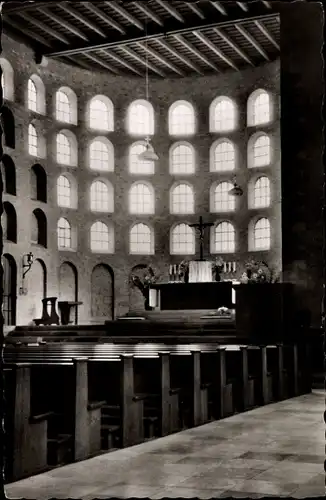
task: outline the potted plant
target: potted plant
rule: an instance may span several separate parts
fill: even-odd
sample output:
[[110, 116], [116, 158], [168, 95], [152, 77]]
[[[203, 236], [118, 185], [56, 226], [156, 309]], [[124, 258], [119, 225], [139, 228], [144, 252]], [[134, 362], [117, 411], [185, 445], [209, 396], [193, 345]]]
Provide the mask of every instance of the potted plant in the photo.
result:
[[274, 270], [270, 269], [269, 265], [264, 261], [259, 261], [251, 260], [246, 263], [245, 268], [246, 269], [242, 275], [240, 281], [244, 284], [253, 284], [260, 283], [258, 284], [271, 283], [275, 283], [279, 282], [279, 275]]

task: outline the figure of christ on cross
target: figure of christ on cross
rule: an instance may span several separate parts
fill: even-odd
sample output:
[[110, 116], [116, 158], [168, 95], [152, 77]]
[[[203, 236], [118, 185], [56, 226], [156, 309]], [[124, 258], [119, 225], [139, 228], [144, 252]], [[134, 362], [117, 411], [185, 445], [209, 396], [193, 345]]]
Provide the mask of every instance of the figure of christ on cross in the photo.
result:
[[189, 224], [191, 225], [188, 226], [193, 227], [199, 232], [200, 248], [200, 261], [202, 261], [204, 260], [203, 255], [203, 246], [204, 234], [204, 230], [208, 227], [214, 226], [213, 225], [213, 223], [203, 223], [203, 219], [201, 215], [199, 218], [199, 223]]

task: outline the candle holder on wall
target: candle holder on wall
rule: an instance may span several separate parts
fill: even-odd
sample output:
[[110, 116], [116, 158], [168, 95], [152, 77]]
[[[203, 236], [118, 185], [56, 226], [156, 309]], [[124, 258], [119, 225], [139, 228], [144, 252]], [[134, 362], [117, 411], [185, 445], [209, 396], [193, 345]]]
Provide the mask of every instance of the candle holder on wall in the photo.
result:
[[34, 257], [32, 252], [27, 253], [29, 254], [24, 254], [23, 257], [22, 276], [22, 285], [19, 290], [19, 294], [22, 295], [27, 295], [28, 291], [24, 284], [25, 277], [26, 275], [30, 270], [34, 261]]

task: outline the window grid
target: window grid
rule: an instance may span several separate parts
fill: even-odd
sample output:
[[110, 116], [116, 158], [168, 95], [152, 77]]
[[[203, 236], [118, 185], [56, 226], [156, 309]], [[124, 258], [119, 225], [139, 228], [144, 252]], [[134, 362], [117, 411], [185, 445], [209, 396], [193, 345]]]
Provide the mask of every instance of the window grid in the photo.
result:
[[271, 160], [270, 142], [270, 138], [266, 135], [262, 135], [255, 140], [253, 147], [253, 151], [254, 167], [257, 167], [269, 165]]
[[91, 203], [91, 211], [109, 212], [109, 191], [107, 185], [102, 181], [95, 181], [91, 186], [91, 191], [90, 195]]
[[256, 182], [254, 186], [254, 207], [257, 208], [268, 207], [270, 204], [270, 182], [268, 178], [269, 177], [260, 177]]
[[235, 152], [234, 145], [227, 141], [223, 141], [216, 145], [214, 152], [214, 171], [232, 171], [235, 167]]
[[58, 206], [65, 207], [71, 207], [71, 184], [68, 178], [64, 176], [59, 176], [58, 180], [57, 181], [57, 200]]
[[129, 114], [129, 130], [131, 134], [144, 135], [150, 135], [152, 132], [151, 119], [151, 115], [149, 109], [145, 105], [138, 103], [134, 103], [130, 105]]
[[130, 150], [129, 159], [129, 169], [130, 173], [135, 174], [154, 174], [154, 162], [150, 161], [139, 160], [137, 156], [146, 150], [146, 146], [142, 144], [136, 144], [131, 146]]
[[215, 252], [231, 253], [235, 252], [235, 230], [232, 224], [228, 222], [222, 222], [217, 225], [215, 229], [214, 236]]
[[110, 159], [109, 149], [108, 145], [101, 141], [96, 140], [91, 143], [89, 152], [90, 158], [90, 167], [92, 170], [103, 171], [109, 171], [110, 169], [109, 165]]
[[229, 194], [229, 192], [233, 187], [232, 183], [226, 182], [222, 182], [216, 186], [214, 192], [214, 212], [220, 212], [231, 211], [235, 210], [235, 197]]
[[35, 127], [31, 124], [30, 123], [28, 130], [28, 150], [30, 155], [34, 156], [38, 156], [38, 138], [37, 133]]
[[56, 118], [57, 120], [62, 122], [71, 123], [72, 117], [71, 109], [71, 105], [67, 94], [59, 90], [56, 94]]
[[140, 184], [140, 183], [131, 187], [130, 194], [130, 213], [135, 214], [149, 214], [153, 212], [154, 201], [152, 192], [146, 184]]
[[29, 109], [36, 112], [37, 110], [37, 90], [35, 84], [32, 79], [29, 79], [28, 82], [28, 109]]
[[131, 228], [130, 235], [130, 253], [144, 254], [152, 254], [152, 237], [150, 228], [146, 224], [138, 223]]
[[214, 131], [222, 131], [233, 130], [235, 127], [235, 108], [233, 103], [227, 99], [223, 99], [216, 104], [214, 111]]
[[186, 184], [179, 184], [172, 190], [171, 197], [171, 213], [176, 213], [183, 214], [194, 213], [194, 196], [192, 188]]
[[99, 99], [93, 99], [90, 104], [90, 127], [94, 129], [101, 130], [110, 130], [109, 117], [109, 111], [108, 107], [106, 103]]
[[195, 238], [194, 233], [191, 227], [184, 223], [176, 225], [172, 232], [171, 252], [175, 254], [190, 255], [195, 254]]
[[263, 92], [258, 95], [254, 101], [253, 108], [253, 120], [255, 125], [263, 124], [269, 122], [271, 118], [270, 101], [270, 96], [265, 92]]
[[58, 222], [57, 228], [58, 246], [60, 248], [71, 248], [71, 227], [68, 221], [64, 218], [60, 218]]
[[171, 156], [171, 174], [190, 174], [194, 173], [194, 153], [191, 147], [184, 144], [180, 144], [173, 149]]
[[270, 223], [268, 219], [266, 218], [260, 218], [256, 223], [254, 227], [254, 246], [256, 250], [266, 250], [270, 248], [271, 240], [270, 227]]
[[91, 251], [109, 251], [109, 229], [104, 223], [100, 222], [95, 222], [91, 227]]
[[170, 114], [169, 131], [170, 135], [189, 135], [195, 133], [195, 123], [194, 112], [192, 106], [184, 104], [176, 105]]
[[72, 160], [71, 155], [72, 157], [71, 144], [69, 138], [64, 134], [62, 133], [58, 133], [60, 134], [57, 134], [56, 142], [57, 146], [57, 162], [60, 164], [71, 165]]

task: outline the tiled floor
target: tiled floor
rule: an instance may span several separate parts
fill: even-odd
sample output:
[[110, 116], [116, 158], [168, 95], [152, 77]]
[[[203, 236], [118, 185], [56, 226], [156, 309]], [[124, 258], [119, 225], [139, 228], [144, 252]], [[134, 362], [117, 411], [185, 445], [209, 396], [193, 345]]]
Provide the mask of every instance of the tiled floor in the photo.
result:
[[81, 498], [88, 499], [114, 497], [149, 497], [155, 499], [165, 497], [197, 497], [201, 498], [230, 497], [292, 496], [299, 498], [325, 495], [325, 475], [323, 468], [325, 449], [323, 414], [325, 407], [325, 396], [323, 391], [314, 391], [310, 394], [264, 407], [242, 414], [130, 448], [110, 453], [8, 485], [4, 488], [8, 498]]

